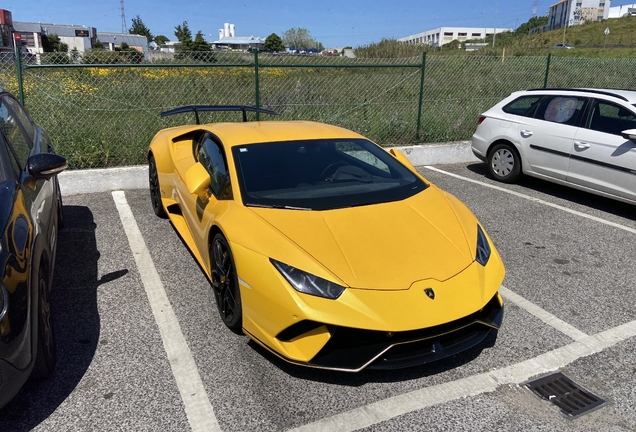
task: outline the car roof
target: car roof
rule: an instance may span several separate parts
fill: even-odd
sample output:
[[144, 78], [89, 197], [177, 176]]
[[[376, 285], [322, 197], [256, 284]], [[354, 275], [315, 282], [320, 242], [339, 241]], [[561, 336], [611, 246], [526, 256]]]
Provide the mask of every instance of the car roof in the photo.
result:
[[310, 121], [257, 121], [259, 122], [225, 123], [216, 123], [200, 125], [200, 129], [206, 129], [218, 136], [225, 145], [230, 147], [239, 145], [272, 142], [299, 140], [326, 139], [359, 139], [364, 137], [352, 131], [336, 126]]
[[631, 104], [636, 104], [636, 91], [631, 90], [615, 89], [582, 88], [538, 88], [526, 90], [529, 92], [545, 92], [549, 94], [560, 93], [579, 93], [594, 94], [615, 97]]

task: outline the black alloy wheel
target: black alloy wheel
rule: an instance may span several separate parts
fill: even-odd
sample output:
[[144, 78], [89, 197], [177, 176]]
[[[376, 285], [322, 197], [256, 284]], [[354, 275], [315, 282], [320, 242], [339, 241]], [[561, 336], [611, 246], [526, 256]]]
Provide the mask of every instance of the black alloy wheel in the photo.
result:
[[494, 146], [488, 155], [488, 169], [491, 175], [495, 180], [506, 183], [514, 183], [521, 175], [521, 160], [515, 148], [511, 145], [505, 143], [501, 143]]
[[63, 206], [63, 202], [61, 192], [59, 186], [59, 184], [57, 184], [57, 218], [58, 222], [57, 227], [58, 227], [58, 231], [64, 228], [65, 224], [64, 219]]
[[226, 326], [232, 330], [236, 330], [242, 328], [242, 309], [239, 284], [234, 262], [229, 246], [225, 238], [222, 234], [219, 233], [214, 236], [210, 250], [210, 255], [212, 280], [212, 284], [216, 301], [220, 316]]
[[38, 318], [37, 351], [35, 363], [31, 376], [35, 379], [42, 379], [50, 377], [54, 371], [57, 358], [53, 321], [51, 310], [50, 295], [50, 287], [48, 281], [48, 269], [44, 265], [40, 267], [38, 278]]
[[149, 185], [151, 201], [152, 207], [154, 212], [158, 217], [165, 218], [168, 216], [163, 206], [161, 199], [161, 195], [159, 182], [155, 160], [153, 155], [149, 155]]

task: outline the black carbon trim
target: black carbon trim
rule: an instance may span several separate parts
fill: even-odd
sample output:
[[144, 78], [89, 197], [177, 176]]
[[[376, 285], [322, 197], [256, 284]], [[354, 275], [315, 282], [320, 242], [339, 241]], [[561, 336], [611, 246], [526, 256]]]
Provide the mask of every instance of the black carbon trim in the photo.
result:
[[539, 146], [532, 144], [530, 146], [531, 149], [557, 155], [560, 156], [566, 157], [570, 157], [570, 154], [568, 153], [563, 152]]
[[570, 155], [571, 158], [579, 161], [612, 169], [617, 171], [624, 172], [631, 174], [636, 175], [636, 171], [625, 167], [607, 163], [600, 161], [589, 159], [581, 156], [575, 155]]
[[532, 144], [530, 148], [534, 150], [541, 151], [551, 154], [553, 154], [564, 157], [567, 157], [583, 162], [608, 168], [618, 171], [636, 175], [636, 170], [625, 167], [604, 162], [587, 158], [577, 155], [573, 154], [569, 154], [555, 150], [546, 148]]

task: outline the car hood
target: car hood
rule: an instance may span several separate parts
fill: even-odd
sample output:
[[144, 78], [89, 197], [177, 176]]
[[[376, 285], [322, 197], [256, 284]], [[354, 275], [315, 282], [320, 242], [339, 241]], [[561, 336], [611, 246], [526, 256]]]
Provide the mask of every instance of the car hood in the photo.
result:
[[332, 272], [349, 287], [362, 289], [395, 290], [407, 289], [416, 281], [431, 278], [442, 281], [455, 275], [470, 265], [474, 260], [475, 251], [468, 240], [460, 220], [444, 195], [436, 187], [430, 187], [421, 193], [402, 201], [336, 210], [318, 211], [260, 208], [250, 208], [258, 215]]

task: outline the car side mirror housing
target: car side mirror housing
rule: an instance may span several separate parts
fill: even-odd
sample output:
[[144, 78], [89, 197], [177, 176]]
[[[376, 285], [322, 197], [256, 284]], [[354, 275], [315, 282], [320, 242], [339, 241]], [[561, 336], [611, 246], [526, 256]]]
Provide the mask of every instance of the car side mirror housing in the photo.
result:
[[636, 145], [636, 129], [628, 129], [630, 130], [625, 130], [621, 132], [622, 137], [631, 141], [635, 143]]
[[185, 178], [185, 183], [188, 190], [191, 194], [194, 194], [199, 196], [204, 195], [207, 191], [207, 189], [211, 182], [211, 179], [209, 174], [203, 165], [199, 161], [191, 167], [186, 171]]
[[389, 151], [391, 155], [395, 157], [398, 161], [404, 165], [410, 170], [414, 172], [416, 172], [415, 168], [414, 167], [405, 155], [401, 151], [394, 148]]
[[66, 159], [62, 156], [52, 153], [40, 153], [29, 157], [27, 161], [27, 166], [29, 174], [37, 179], [49, 179], [55, 175], [63, 171], [68, 167]]

